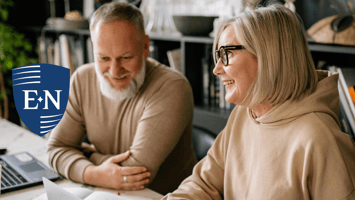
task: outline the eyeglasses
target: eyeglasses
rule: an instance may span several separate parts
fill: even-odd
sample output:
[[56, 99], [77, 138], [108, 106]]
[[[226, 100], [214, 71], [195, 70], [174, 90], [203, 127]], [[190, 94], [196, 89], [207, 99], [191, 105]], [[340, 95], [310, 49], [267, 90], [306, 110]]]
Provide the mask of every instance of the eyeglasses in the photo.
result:
[[235, 45], [231, 46], [222, 46], [217, 50], [215, 50], [216, 65], [221, 57], [222, 63], [225, 67], [226, 66], [229, 64], [228, 55], [228, 51], [233, 50], [239, 50], [244, 49], [244, 46], [240, 45]]

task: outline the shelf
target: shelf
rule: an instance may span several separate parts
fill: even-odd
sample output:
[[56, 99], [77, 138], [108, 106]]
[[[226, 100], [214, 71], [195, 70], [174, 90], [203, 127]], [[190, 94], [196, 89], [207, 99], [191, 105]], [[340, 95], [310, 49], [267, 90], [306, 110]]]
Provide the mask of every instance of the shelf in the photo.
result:
[[203, 37], [189, 36], [185, 36], [181, 38], [181, 41], [184, 42], [197, 43], [212, 44], [213, 44], [213, 41], [214, 39], [210, 37]]
[[346, 54], [350, 54], [355, 55], [355, 46], [340, 45], [334, 44], [325, 44], [319, 43], [309, 42], [309, 48], [311, 52], [331, 53]]
[[153, 33], [149, 33], [150, 40], [154, 40], [171, 41], [181, 41], [181, 35], [177, 33], [178, 34], [161, 34]]
[[18, 27], [18, 29], [19, 31], [30, 32], [40, 33], [43, 28], [43, 26], [20, 26], [22, 27]]
[[208, 37], [190, 36], [183, 36], [180, 34], [179, 33], [175, 34], [164, 34], [151, 33], [147, 34], [149, 35], [151, 40], [156, 40], [173, 41], [188, 42], [192, 43], [196, 43], [213, 44], [213, 39], [212, 37]]
[[72, 34], [81, 35], [90, 36], [90, 30], [88, 29], [84, 29], [68, 30], [60, 30], [47, 27], [43, 27], [42, 31], [45, 32], [53, 32], [59, 34], [59, 33]]
[[[213, 42], [214, 38], [210, 37], [189, 36], [182, 36], [182, 35], [178, 33], [172, 34], [166, 34], [150, 33], [148, 34], [151, 40], [172, 41], [184, 42], [197, 43], [213, 44]], [[90, 34], [90, 30], [88, 29], [65, 30], [60, 30], [47, 27], [43, 27], [42, 30], [43, 31], [47, 32], [62, 33], [70, 34], [85, 35], [89, 36]], [[38, 31], [38, 27], [34, 30], [34, 28], [28, 27], [26, 27], [26, 30], [35, 31]]]

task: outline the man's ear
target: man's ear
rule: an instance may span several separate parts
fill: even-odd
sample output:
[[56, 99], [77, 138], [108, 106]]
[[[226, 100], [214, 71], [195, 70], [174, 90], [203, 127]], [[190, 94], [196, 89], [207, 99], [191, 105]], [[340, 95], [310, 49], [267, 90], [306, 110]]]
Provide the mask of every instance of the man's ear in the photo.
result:
[[144, 50], [144, 59], [147, 59], [150, 53], [149, 49], [149, 45], [150, 39], [148, 35], [145, 35], [144, 38], [144, 48], [143, 46]]

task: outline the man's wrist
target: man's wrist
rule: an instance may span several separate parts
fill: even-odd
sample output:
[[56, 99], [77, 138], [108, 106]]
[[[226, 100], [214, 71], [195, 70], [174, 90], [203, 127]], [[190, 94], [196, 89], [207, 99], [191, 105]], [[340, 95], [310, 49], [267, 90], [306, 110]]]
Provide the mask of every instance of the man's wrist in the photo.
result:
[[95, 166], [93, 165], [88, 165], [85, 169], [83, 175], [83, 180], [85, 184], [87, 184], [91, 185], [92, 181], [90, 180], [92, 179], [91, 175], [93, 175], [96, 173], [92, 173], [92, 171]]

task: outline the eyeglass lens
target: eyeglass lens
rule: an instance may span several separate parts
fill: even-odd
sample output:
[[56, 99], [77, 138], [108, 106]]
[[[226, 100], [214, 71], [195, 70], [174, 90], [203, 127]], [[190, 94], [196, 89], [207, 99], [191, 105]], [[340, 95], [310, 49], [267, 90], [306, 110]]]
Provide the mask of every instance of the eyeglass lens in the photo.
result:
[[227, 64], [228, 66], [228, 60], [226, 50], [224, 48], [220, 48], [219, 51], [216, 51], [216, 62], [218, 62], [218, 61], [221, 57], [222, 63], [222, 64], [226, 66]]

